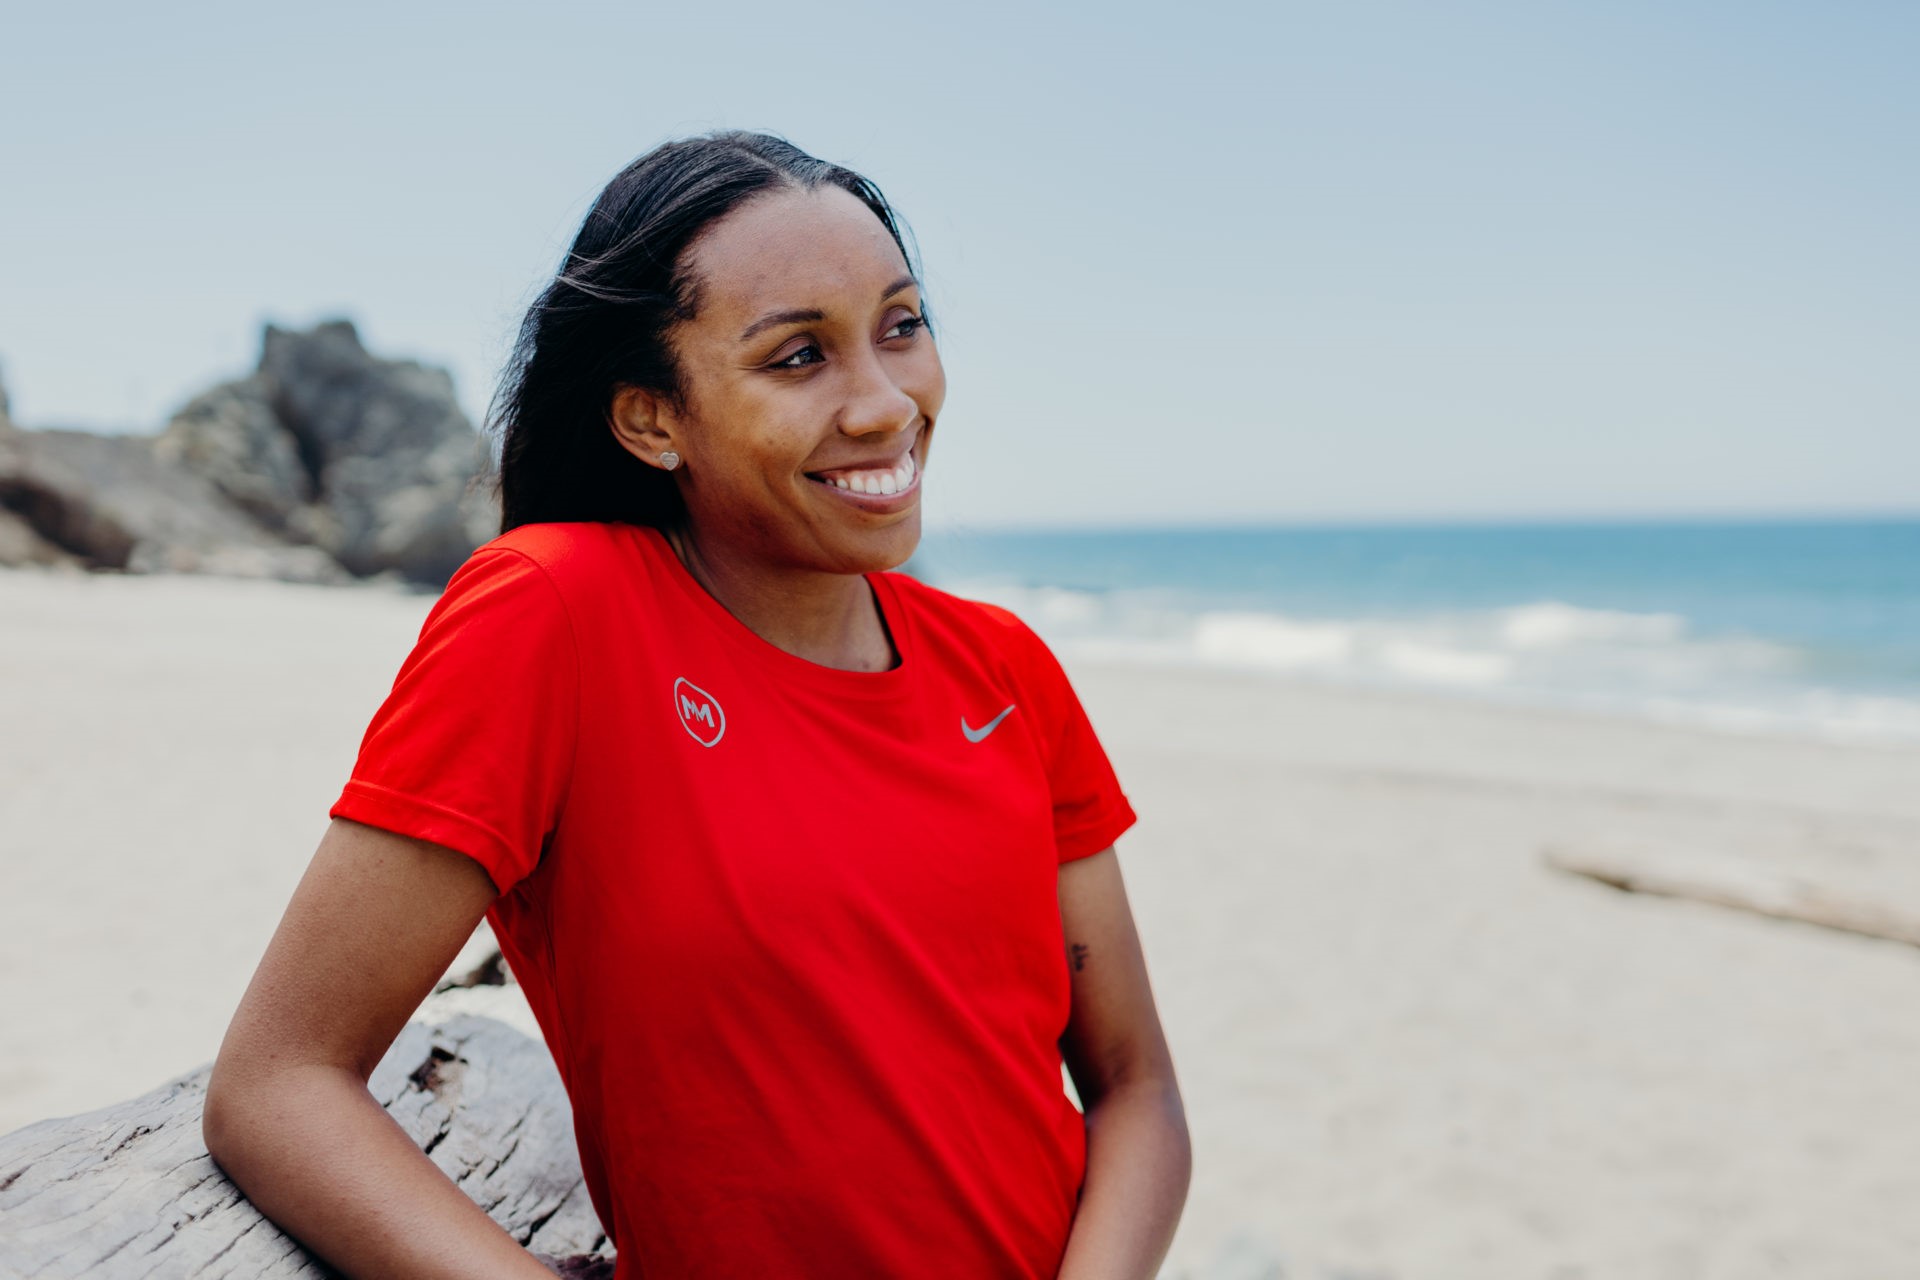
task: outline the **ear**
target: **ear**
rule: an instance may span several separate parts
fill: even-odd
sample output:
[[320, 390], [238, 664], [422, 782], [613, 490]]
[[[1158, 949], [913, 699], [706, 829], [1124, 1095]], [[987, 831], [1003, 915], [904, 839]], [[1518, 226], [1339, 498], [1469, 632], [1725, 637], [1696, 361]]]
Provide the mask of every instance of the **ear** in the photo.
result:
[[658, 393], [631, 384], [624, 384], [616, 388], [611, 402], [609, 415], [611, 431], [622, 447], [647, 464], [660, 468], [660, 454], [669, 450], [682, 450], [675, 442], [671, 411]]

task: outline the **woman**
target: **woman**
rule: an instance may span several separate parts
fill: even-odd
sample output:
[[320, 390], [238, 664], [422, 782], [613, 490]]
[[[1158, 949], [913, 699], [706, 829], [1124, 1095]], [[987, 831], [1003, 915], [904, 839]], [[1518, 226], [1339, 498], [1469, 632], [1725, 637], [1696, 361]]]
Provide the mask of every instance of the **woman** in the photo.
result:
[[[492, 923], [566, 1080], [587, 1184], [626, 1277], [805, 1276], [1151, 1277], [1166, 1252], [1188, 1185], [1184, 1115], [1112, 847], [1134, 816], [1061, 669], [1037, 637], [1005, 610], [952, 597], [895, 572], [920, 537], [919, 491], [946, 386], [922, 296], [891, 208], [867, 180], [766, 135], [729, 132], [664, 145], [616, 176], [590, 212], [560, 274], [528, 313], [501, 403], [503, 534], [475, 551], [447, 586], [368, 730], [331, 822], [224, 1040], [207, 1093], [205, 1138], [218, 1163], [264, 1212], [349, 1276], [539, 1277], [547, 1272], [430, 1163], [364, 1089], [369, 1072], [484, 914]], [[1063, 1055], [1085, 1109], [1084, 1120], [1060, 1087]]]

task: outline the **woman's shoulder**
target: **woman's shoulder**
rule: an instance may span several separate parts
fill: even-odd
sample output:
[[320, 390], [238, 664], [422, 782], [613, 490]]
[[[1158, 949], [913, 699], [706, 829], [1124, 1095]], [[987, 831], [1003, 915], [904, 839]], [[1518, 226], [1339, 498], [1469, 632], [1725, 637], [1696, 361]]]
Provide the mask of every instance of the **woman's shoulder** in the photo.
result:
[[1045, 644], [1027, 623], [1011, 609], [995, 603], [954, 594], [897, 569], [881, 574], [891, 585], [921, 628], [948, 635], [974, 649], [1001, 653], [1015, 661], [1028, 660], [1045, 650]]
[[569, 617], [575, 624], [592, 625], [596, 620], [595, 604], [607, 595], [605, 583], [647, 576], [645, 568], [635, 573], [635, 557], [644, 561], [648, 553], [635, 527], [605, 522], [523, 523], [474, 547], [440, 592], [438, 608], [498, 612], [551, 612]]
[[620, 554], [623, 548], [632, 546], [637, 540], [632, 537], [633, 527], [612, 522], [596, 521], [526, 523], [505, 531], [474, 549], [470, 556], [476, 557], [504, 551], [516, 552], [551, 572], [592, 570]]
[[456, 584], [470, 574], [526, 576], [530, 567], [540, 570], [562, 597], [573, 603], [595, 596], [607, 580], [645, 575], [657, 553], [639, 526], [610, 521], [532, 522], [509, 529], [473, 549], [455, 579]]
[[1003, 629], [1024, 629], [1025, 625], [1011, 610], [993, 603], [959, 595], [935, 586], [903, 570], [891, 570], [877, 574], [892, 584], [903, 599], [918, 612], [932, 614], [951, 619], [964, 625]]

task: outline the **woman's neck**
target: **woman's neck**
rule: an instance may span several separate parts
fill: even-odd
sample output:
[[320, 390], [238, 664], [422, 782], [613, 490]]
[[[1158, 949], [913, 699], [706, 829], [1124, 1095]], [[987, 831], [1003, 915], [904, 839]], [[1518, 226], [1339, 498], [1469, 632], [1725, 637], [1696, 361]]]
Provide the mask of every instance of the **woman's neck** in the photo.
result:
[[788, 653], [823, 666], [856, 671], [882, 671], [898, 664], [898, 653], [864, 575], [777, 568], [702, 542], [687, 525], [660, 531], [692, 577], [732, 615], [761, 638]]

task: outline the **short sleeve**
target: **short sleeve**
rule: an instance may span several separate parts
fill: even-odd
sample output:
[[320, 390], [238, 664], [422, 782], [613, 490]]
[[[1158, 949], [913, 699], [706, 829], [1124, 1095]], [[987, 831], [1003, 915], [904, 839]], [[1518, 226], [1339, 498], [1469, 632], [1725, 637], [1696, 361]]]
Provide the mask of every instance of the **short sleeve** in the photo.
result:
[[479, 861], [502, 894], [534, 870], [547, 836], [557, 825], [572, 768], [579, 707], [578, 653], [563, 599], [543, 568], [527, 555], [511, 548], [480, 548], [459, 568], [433, 606], [391, 689], [365, 731], [352, 772], [330, 814], [450, 847]]
[[1049, 743], [1048, 764], [1057, 858], [1061, 864], [1103, 851], [1138, 820], [1084, 708], [1059, 661], [1037, 634], [1020, 624], [1027, 640], [1029, 671], [1036, 708], [1043, 714], [1042, 739]]

